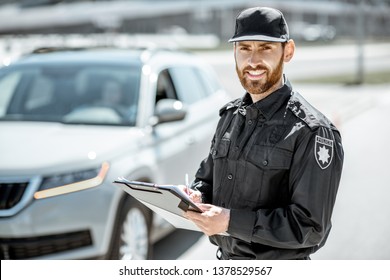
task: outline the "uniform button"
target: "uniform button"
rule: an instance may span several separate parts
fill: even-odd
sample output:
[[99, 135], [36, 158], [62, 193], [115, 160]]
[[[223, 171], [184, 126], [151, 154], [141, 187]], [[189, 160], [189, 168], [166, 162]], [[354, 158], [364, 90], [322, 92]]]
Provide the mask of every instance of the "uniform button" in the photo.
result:
[[233, 175], [231, 174], [229, 174], [227, 178], [230, 180], [234, 179], [233, 178]]
[[266, 160], [264, 160], [263, 163], [264, 166], [267, 166], [268, 165], [268, 161]]
[[234, 149], [234, 151], [238, 151], [239, 150], [239, 146], [235, 146]]
[[216, 156], [217, 152], [214, 150], [212, 153], [213, 156]]
[[248, 122], [249, 125], [252, 125], [253, 123], [252, 119], [251, 121], [250, 119]]
[[225, 203], [221, 203], [223, 204], [220, 206], [225, 207], [226, 206]]

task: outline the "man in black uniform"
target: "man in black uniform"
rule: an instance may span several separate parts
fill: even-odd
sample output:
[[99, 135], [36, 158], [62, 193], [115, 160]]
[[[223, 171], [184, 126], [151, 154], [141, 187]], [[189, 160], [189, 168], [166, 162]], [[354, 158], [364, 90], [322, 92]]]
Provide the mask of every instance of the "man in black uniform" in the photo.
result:
[[341, 175], [343, 160], [343, 152], [340, 133], [330, 121], [296, 92], [283, 74], [283, 63], [290, 61], [294, 53], [295, 47], [294, 43], [289, 37], [288, 27], [281, 12], [275, 9], [260, 7], [243, 10], [236, 19], [235, 35], [229, 41], [234, 43], [234, 53], [237, 73], [242, 85], [247, 92], [244, 96], [224, 106], [220, 111], [220, 120], [213, 139], [210, 154], [201, 164], [196, 174], [190, 193], [194, 201], [198, 202], [205, 213], [187, 212], [186, 217], [195, 222], [218, 248], [216, 256], [220, 259], [309, 259], [310, 255], [324, 245], [331, 228], [331, 217]]

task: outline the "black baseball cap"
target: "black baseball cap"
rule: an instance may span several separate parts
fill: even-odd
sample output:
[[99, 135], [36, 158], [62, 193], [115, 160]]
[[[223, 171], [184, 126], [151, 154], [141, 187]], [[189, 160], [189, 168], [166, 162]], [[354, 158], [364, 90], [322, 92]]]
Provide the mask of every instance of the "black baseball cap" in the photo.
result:
[[255, 7], [244, 10], [240, 12], [236, 19], [235, 32], [234, 36], [228, 42], [247, 41], [258, 41], [281, 42], [287, 42], [289, 39], [289, 29], [282, 12], [274, 8], [262, 7]]

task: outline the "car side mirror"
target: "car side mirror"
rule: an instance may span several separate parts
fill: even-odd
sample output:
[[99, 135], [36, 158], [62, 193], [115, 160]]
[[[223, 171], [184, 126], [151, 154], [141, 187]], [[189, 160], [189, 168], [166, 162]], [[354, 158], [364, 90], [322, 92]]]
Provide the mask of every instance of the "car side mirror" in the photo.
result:
[[187, 112], [184, 105], [181, 101], [174, 99], [162, 99], [157, 102], [155, 109], [155, 114], [150, 123], [154, 126], [163, 123], [178, 121], [182, 120], [186, 117]]

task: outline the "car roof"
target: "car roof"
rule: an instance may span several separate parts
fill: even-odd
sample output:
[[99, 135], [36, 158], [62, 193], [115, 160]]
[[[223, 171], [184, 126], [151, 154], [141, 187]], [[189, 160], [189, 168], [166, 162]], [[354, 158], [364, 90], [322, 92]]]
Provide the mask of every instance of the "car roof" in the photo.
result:
[[184, 55], [188, 56], [189, 54], [184, 52], [159, 49], [152, 50], [146, 49], [130, 49], [108, 48], [84, 48], [76, 49], [60, 48], [56, 49], [46, 48], [42, 48], [20, 58], [19, 60], [14, 62], [13, 65], [44, 64], [80, 64], [104, 64], [108, 63], [132, 65], [140, 65], [144, 63], [153, 56], [158, 55], [173, 56]]

